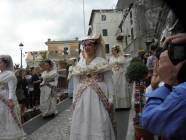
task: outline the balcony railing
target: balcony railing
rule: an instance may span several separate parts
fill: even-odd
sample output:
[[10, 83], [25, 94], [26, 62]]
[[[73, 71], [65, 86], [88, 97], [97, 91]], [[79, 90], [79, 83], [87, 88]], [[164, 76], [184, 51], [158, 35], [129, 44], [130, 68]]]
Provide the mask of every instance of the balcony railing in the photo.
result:
[[116, 34], [116, 38], [118, 41], [122, 41], [124, 37], [124, 33], [122, 32], [120, 32]]

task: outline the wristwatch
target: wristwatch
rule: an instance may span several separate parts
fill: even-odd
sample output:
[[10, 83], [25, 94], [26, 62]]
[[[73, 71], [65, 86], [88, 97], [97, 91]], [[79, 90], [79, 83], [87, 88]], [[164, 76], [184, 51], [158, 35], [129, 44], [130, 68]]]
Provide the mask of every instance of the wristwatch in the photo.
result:
[[164, 86], [171, 91], [172, 91], [172, 86], [170, 85], [165, 83]]

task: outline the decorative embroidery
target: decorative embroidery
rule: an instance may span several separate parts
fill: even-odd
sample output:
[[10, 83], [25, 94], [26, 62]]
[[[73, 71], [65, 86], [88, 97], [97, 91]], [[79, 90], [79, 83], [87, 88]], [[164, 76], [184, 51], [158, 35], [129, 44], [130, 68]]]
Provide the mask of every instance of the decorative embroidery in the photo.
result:
[[119, 71], [121, 67], [119, 64], [115, 64], [113, 67], [113, 71]]
[[114, 116], [114, 111], [112, 107], [112, 109], [108, 108], [110, 107], [109, 104], [108, 98], [107, 98], [100, 87], [97, 82], [98, 82], [98, 79], [96, 79], [96, 76], [94, 77], [84, 79], [79, 88], [76, 95], [75, 100], [73, 104], [73, 109], [75, 109], [75, 106], [76, 104], [79, 100], [84, 91], [87, 87], [92, 87], [95, 91], [97, 94], [99, 98], [102, 102], [106, 110], [107, 110], [110, 117], [111, 121], [115, 134], [117, 134], [117, 130], [116, 127], [117, 129], [116, 124], [117, 126]]
[[101, 100], [105, 108], [105, 109], [109, 111], [109, 102], [107, 98], [99, 86], [97, 82], [99, 80], [94, 77], [90, 77], [92, 78], [88, 78], [84, 79], [80, 86], [79, 90], [77, 92], [74, 103], [73, 102], [73, 107], [74, 109], [77, 102], [81, 96], [84, 90], [88, 87], [92, 87], [96, 92], [98, 96]]
[[94, 73], [98, 73], [107, 71], [111, 69], [111, 65], [109, 65], [105, 62], [95, 65], [87, 65], [86, 67], [82, 67], [77, 65], [78, 66], [73, 67], [72, 74], [73, 75], [86, 75]]

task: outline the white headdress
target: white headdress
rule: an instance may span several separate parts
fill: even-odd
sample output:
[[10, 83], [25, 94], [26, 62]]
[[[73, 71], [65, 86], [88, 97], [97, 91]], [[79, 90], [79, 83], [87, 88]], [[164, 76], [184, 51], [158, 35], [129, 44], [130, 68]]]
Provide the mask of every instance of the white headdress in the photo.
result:
[[11, 56], [7, 55], [0, 55], [0, 59], [5, 63], [7, 64], [5, 70], [8, 70], [13, 71], [14, 70], [13, 63]]
[[101, 57], [106, 58], [105, 53], [104, 41], [102, 35], [100, 34], [98, 35], [97, 33], [96, 35], [88, 36], [82, 39], [82, 43], [83, 43], [88, 40], [92, 40], [96, 42], [96, 55], [97, 57]]
[[110, 49], [118, 49], [120, 51], [117, 53], [122, 54], [123, 54], [123, 50], [120, 45], [115, 45], [110, 47], [112, 48]]

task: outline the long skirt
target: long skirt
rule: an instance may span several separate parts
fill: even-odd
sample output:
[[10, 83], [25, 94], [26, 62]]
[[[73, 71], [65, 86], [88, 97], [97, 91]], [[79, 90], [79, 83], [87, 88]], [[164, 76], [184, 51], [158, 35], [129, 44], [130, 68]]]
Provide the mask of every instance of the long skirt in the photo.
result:
[[130, 108], [131, 104], [131, 102], [130, 99], [131, 101], [130, 94], [131, 94], [129, 89], [130, 87], [127, 81], [126, 80], [125, 75], [123, 71], [116, 71], [113, 73], [114, 93], [114, 105], [116, 109], [125, 108]]
[[[83, 91], [83, 93], [76, 104], [73, 114], [72, 121], [70, 137], [70, 140], [115, 140], [115, 137], [113, 128], [111, 120], [108, 112], [105, 108], [102, 102], [95, 91], [90, 87], [87, 88], [87, 89]], [[105, 94], [107, 89], [105, 84], [100, 82], [99, 85]]]
[[56, 104], [57, 103], [55, 94], [50, 87], [46, 86], [42, 86], [44, 87], [41, 87], [40, 102], [40, 109], [42, 113], [42, 115], [43, 117], [55, 114], [57, 113]]
[[18, 103], [15, 100], [14, 104], [15, 104], [13, 111], [12, 111], [15, 116], [13, 116], [9, 107], [1, 100], [0, 101], [0, 140], [22, 140], [24, 139], [26, 134], [24, 132], [22, 126], [20, 126], [21, 123], [19, 109], [20, 111]]

